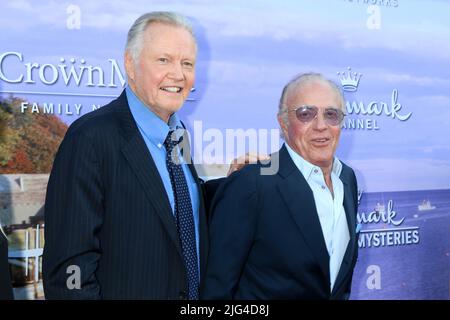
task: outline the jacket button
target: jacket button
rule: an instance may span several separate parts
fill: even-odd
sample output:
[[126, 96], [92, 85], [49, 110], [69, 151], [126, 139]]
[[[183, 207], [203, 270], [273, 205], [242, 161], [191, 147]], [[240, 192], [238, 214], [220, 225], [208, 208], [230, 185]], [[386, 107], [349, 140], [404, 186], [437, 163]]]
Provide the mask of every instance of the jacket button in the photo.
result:
[[179, 294], [179, 299], [181, 300], [185, 300], [187, 299], [186, 294], [186, 292], [182, 291], [180, 291]]

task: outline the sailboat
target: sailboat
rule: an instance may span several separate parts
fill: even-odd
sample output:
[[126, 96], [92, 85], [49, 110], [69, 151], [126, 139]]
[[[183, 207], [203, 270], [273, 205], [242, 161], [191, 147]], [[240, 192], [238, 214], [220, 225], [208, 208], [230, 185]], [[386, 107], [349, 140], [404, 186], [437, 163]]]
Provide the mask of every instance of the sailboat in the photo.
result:
[[422, 203], [418, 205], [418, 211], [427, 211], [432, 210], [436, 208], [436, 206], [432, 206], [429, 200], [423, 200], [423, 202]]

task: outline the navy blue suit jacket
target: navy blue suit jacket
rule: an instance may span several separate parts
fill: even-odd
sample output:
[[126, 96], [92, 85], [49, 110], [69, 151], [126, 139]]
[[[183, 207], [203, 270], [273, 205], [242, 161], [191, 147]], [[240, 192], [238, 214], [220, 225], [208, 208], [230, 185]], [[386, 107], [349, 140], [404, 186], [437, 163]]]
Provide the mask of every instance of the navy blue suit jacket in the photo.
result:
[[[49, 180], [45, 204], [45, 244], [43, 262], [44, 289], [46, 299], [185, 299], [187, 289], [187, 282], [179, 238], [167, 195], [155, 164], [131, 114], [124, 90], [119, 98], [107, 105], [80, 118], [71, 125], [57, 153]], [[205, 261], [208, 251], [207, 226], [204, 199], [200, 194], [199, 230], [200, 238], [200, 274], [205, 274]], [[194, 167], [191, 163], [189, 167], [198, 184], [199, 190], [203, 190]], [[80, 289], [76, 287], [77, 266], [81, 277]]]
[[229, 177], [218, 189], [212, 204], [210, 231], [210, 247], [206, 275], [201, 292], [201, 297], [207, 299], [345, 299], [349, 296], [353, 271], [357, 257], [356, 217], [357, 209], [357, 184], [353, 170], [344, 164], [340, 177], [344, 186], [344, 206], [350, 234], [350, 240], [332, 292], [330, 292], [329, 258], [316, 209], [312, 191], [303, 176], [290, 157], [284, 145], [275, 156], [279, 155], [279, 171], [273, 175], [260, 175], [261, 165], [249, 165]]

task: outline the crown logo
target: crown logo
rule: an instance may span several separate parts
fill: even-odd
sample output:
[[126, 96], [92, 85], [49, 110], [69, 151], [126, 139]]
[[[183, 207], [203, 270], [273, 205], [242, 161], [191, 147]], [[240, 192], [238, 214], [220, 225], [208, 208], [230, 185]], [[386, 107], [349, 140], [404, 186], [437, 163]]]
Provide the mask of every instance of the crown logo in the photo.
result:
[[352, 73], [350, 67], [348, 67], [348, 73], [344, 71], [345, 72], [337, 72], [337, 73], [340, 78], [341, 84], [344, 91], [347, 91], [352, 92], [357, 91], [360, 79], [362, 75], [361, 73], [355, 73], [357, 72]]

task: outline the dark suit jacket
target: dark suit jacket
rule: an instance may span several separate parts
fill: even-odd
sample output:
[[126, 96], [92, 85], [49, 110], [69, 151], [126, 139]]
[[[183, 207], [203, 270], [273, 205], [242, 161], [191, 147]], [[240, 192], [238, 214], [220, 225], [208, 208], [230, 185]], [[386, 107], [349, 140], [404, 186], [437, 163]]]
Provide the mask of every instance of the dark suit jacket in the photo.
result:
[[[56, 155], [48, 185], [45, 206], [45, 244], [43, 260], [44, 291], [47, 299], [186, 299], [187, 282], [180, 243], [169, 201], [157, 168], [131, 114], [124, 90], [120, 97], [109, 104], [80, 118], [71, 125]], [[206, 213], [202, 195], [200, 195], [199, 229], [200, 239], [200, 273], [204, 274], [208, 247]], [[80, 289], [67, 289], [76, 285], [76, 269], [68, 269], [69, 265], [80, 267], [81, 284]], [[199, 185], [199, 180], [194, 166], [189, 164], [191, 172]], [[198, 185], [200, 191], [205, 187]]]
[[0, 230], [0, 300], [8, 300], [13, 299], [13, 294], [10, 276], [9, 266], [8, 259], [8, 244], [7, 240]]
[[207, 299], [346, 299], [350, 292], [353, 270], [357, 257], [356, 221], [357, 205], [357, 185], [353, 170], [344, 164], [340, 178], [344, 186], [344, 203], [350, 236], [349, 243], [332, 293], [330, 291], [329, 258], [316, 209], [312, 191], [303, 176], [290, 157], [284, 145], [279, 152], [279, 171], [273, 175], [260, 175], [261, 165], [249, 165], [229, 177], [218, 189], [212, 204], [212, 214], [210, 228], [210, 248], [207, 269], [200, 296]]

